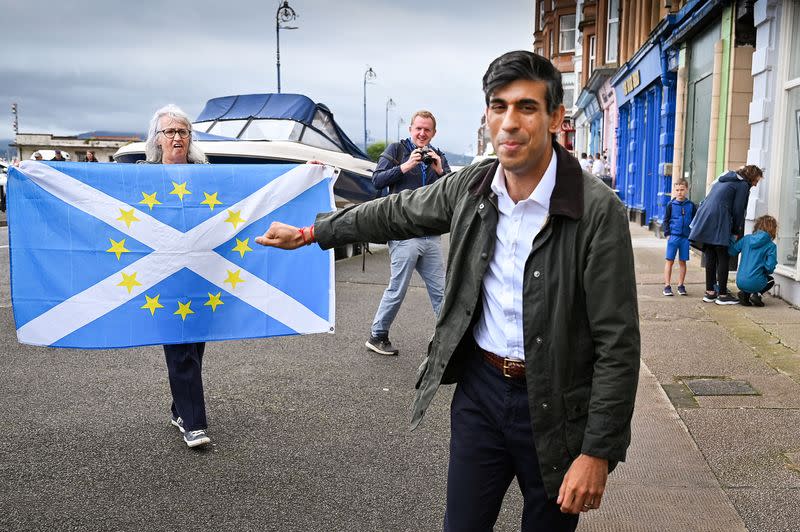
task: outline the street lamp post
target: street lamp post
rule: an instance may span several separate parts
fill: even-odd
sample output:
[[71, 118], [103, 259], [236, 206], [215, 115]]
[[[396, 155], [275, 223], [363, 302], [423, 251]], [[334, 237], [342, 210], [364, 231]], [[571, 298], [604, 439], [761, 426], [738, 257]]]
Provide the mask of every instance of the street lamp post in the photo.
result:
[[403, 118], [402, 117], [398, 117], [397, 126], [397, 142], [401, 141], [400, 140], [400, 126], [405, 123]]
[[288, 0], [285, 0], [278, 8], [276, 12], [276, 56], [277, 78], [277, 93], [281, 94], [280, 61], [280, 30], [283, 29], [292, 30], [298, 27], [286, 26], [285, 24], [297, 18], [297, 15], [293, 8], [288, 5]]
[[392, 98], [389, 98], [386, 103], [385, 120], [385, 143], [388, 147], [389, 142], [388, 141], [388, 117], [389, 109], [395, 107], [396, 105]]
[[367, 115], [366, 92], [366, 87], [367, 83], [372, 81], [377, 78], [376, 74], [372, 68], [368, 66], [368, 70], [364, 73], [363, 96], [364, 118], [364, 149], [366, 153], [367, 147]]

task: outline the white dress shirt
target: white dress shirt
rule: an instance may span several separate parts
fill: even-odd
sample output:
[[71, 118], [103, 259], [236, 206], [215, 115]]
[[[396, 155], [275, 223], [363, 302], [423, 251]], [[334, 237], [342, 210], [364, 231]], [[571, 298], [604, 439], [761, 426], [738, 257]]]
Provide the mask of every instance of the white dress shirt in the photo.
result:
[[511, 199], [506, 188], [504, 169], [499, 165], [491, 185], [492, 191], [496, 194], [499, 214], [494, 253], [482, 281], [482, 315], [473, 330], [473, 335], [479, 347], [503, 357], [525, 360], [525, 353], [523, 323], [523, 280], [525, 264], [531, 252], [533, 241], [546, 222], [556, 174], [556, 156], [552, 151], [550, 162], [541, 180], [528, 198], [516, 203]]
[[603, 159], [595, 159], [594, 163], [593, 161], [591, 172], [595, 175], [600, 176], [604, 175], [604, 164], [602, 160]]

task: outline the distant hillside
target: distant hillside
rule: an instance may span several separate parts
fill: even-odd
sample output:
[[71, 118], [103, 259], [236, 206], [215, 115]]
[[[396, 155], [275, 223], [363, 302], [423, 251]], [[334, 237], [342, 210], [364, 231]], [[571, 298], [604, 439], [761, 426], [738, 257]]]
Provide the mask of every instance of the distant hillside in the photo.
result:
[[445, 151], [444, 152], [448, 162], [450, 165], [463, 166], [471, 163], [473, 157], [471, 156], [461, 154], [457, 154]]

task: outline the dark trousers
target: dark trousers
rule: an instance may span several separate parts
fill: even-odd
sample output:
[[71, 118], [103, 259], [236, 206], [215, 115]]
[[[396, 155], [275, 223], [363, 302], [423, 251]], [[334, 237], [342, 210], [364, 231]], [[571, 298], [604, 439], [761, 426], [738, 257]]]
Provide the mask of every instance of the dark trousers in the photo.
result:
[[444, 532], [489, 532], [493, 530], [504, 496], [513, 479], [517, 478], [524, 500], [521, 532], [541, 532], [575, 531], [579, 516], [561, 513], [554, 499], [548, 499], [542, 482], [530, 420], [527, 391], [524, 380], [512, 380], [502, 376], [501, 372], [484, 361], [477, 353], [470, 362], [456, 388], [451, 407], [451, 438], [447, 493], [447, 505], [444, 523]]
[[[757, 292], [760, 295], [762, 295], [773, 287], [775, 283], [774, 284], [774, 279], [772, 276], [768, 276], [768, 281], [764, 288], [763, 288]], [[749, 296], [752, 292], [741, 291], [741, 293]]]
[[191, 343], [187, 344], [181, 344], [163, 345], [168, 369], [169, 382], [173, 400], [171, 407], [172, 415], [183, 418], [184, 428], [188, 431], [206, 429], [207, 425], [202, 380], [202, 361], [205, 343]]
[[706, 291], [711, 292], [716, 291], [715, 284], [719, 286], [719, 294], [727, 294], [727, 284], [729, 272], [729, 261], [728, 246], [722, 246], [706, 244], [704, 247], [706, 280]]

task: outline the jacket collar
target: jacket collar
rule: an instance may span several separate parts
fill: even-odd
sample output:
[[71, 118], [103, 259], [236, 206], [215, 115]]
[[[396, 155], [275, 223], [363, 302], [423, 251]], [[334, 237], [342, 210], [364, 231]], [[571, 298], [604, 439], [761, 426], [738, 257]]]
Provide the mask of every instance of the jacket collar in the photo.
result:
[[[575, 219], [580, 219], [583, 212], [584, 200], [582, 171], [579, 161], [570, 154], [558, 143], [554, 141], [553, 148], [555, 153], [557, 166], [556, 171], [556, 182], [551, 197], [549, 215], [560, 215]], [[491, 189], [491, 183], [500, 161], [496, 160], [487, 167], [470, 188], [473, 193], [493, 198], [494, 194]]]
[[550, 215], [561, 215], [576, 219], [580, 219], [583, 213], [584, 201], [584, 195], [582, 171], [579, 161], [557, 142], [553, 142], [553, 147], [557, 158], [556, 181], [551, 198], [549, 211]]

